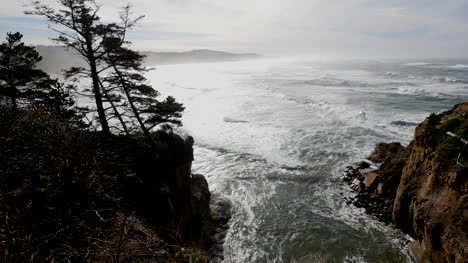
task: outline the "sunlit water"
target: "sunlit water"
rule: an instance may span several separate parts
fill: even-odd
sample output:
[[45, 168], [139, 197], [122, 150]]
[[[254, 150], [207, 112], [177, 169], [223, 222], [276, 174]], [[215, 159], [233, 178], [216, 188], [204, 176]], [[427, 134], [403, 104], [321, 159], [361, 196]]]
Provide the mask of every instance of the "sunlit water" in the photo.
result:
[[225, 245], [225, 262], [410, 262], [406, 245], [408, 238], [390, 226], [378, 222], [361, 209], [346, 205], [344, 197], [353, 195], [349, 187], [339, 180], [346, 165], [364, 159], [372, 150], [375, 143], [399, 141], [406, 145], [411, 139], [414, 129], [429, 113], [448, 109], [454, 104], [468, 99], [468, 62], [458, 61], [424, 63], [415, 61], [404, 62], [372, 61], [321, 61], [290, 59], [272, 59], [224, 63], [161, 66], [147, 75], [154, 87], [166, 95], [173, 95], [186, 106], [182, 131], [192, 135], [196, 142], [193, 172], [203, 174], [207, 177], [212, 192], [222, 195], [232, 201], [234, 209], [230, 228]]

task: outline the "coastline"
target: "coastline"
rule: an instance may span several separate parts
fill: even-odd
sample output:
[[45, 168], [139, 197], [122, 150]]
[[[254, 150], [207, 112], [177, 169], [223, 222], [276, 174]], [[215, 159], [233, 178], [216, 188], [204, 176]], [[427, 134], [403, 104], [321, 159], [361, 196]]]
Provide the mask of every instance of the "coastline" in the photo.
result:
[[[466, 178], [467, 167], [466, 162], [466, 143], [459, 135], [454, 136], [454, 132], [466, 137], [466, 127], [468, 111], [468, 102], [456, 105], [450, 110], [437, 115], [433, 114], [416, 128], [414, 139], [406, 148], [397, 143], [383, 143], [377, 144], [373, 153], [369, 156], [368, 160], [347, 168], [343, 180], [348, 183], [357, 194], [356, 198], [352, 200], [347, 200], [347, 204], [364, 209], [379, 220], [394, 225], [414, 238], [413, 247], [419, 262], [466, 262], [468, 258], [468, 251], [463, 247], [467, 244], [466, 229], [467, 218], [464, 212], [467, 206], [467, 194], [468, 184]], [[371, 164], [376, 164], [377, 169], [371, 169]]]

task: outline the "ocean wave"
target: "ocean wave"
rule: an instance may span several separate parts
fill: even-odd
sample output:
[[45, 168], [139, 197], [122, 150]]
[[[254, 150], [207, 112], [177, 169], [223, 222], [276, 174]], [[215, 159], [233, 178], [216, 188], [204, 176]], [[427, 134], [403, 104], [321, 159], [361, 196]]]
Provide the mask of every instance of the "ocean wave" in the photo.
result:
[[434, 92], [429, 91], [424, 89], [420, 87], [414, 87], [402, 86], [397, 89], [397, 93], [400, 94], [405, 95], [424, 96], [436, 97], [440, 97], [442, 96], [440, 93]]
[[340, 79], [324, 78], [325, 79], [321, 79], [307, 80], [299, 84], [302, 84], [314, 86], [331, 87], [369, 87], [370, 85], [369, 83], [347, 80]]
[[431, 63], [425, 62], [414, 62], [410, 63], [406, 63], [402, 65], [404, 66], [424, 66], [431, 65]]
[[398, 73], [392, 72], [388, 72], [384, 74], [387, 76], [394, 77], [400, 75]]
[[436, 76], [432, 77], [432, 79], [437, 80], [441, 82], [450, 83], [466, 83], [466, 81], [461, 80], [448, 77], [447, 77]]
[[468, 69], [468, 64], [457, 64], [455, 65], [449, 66], [446, 68], [457, 69]]
[[227, 116], [223, 118], [223, 121], [229, 123], [248, 123], [248, 122], [244, 120], [240, 120], [229, 117], [228, 118]]
[[397, 91], [399, 94], [416, 95], [426, 95], [427, 93], [428, 92], [423, 89], [418, 87], [416, 87], [400, 86], [397, 90]]
[[453, 65], [447, 64], [430, 64], [426, 65], [423, 65], [429, 68], [440, 69], [458, 70], [468, 70], [468, 64], [457, 64]]
[[275, 167], [289, 171], [293, 171], [304, 170], [306, 166], [297, 164], [296, 165], [292, 164], [287, 164], [272, 162], [272, 165]]

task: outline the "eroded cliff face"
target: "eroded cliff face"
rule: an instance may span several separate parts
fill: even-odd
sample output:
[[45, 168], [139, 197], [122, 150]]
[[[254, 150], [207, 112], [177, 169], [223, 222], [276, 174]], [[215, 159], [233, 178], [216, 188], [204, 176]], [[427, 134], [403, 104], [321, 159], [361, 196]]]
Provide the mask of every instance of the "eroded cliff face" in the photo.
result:
[[209, 220], [210, 215], [209, 205], [210, 193], [204, 176], [191, 176], [191, 164], [193, 159], [192, 138], [184, 139], [174, 134], [161, 132], [156, 136], [156, 152], [134, 139], [127, 141], [114, 143], [124, 145], [119, 150], [119, 155], [127, 158], [121, 161], [126, 162], [129, 174], [120, 178], [120, 188], [126, 201], [136, 212], [161, 229], [160, 236], [171, 242], [184, 243], [188, 245], [202, 248], [206, 247], [206, 239], [202, 230], [204, 222]]
[[409, 155], [408, 149], [399, 143], [380, 143], [376, 145], [374, 152], [367, 158], [373, 163], [378, 165], [379, 169], [370, 169], [371, 165], [367, 162], [362, 162], [356, 167], [349, 166], [345, 176], [345, 180], [351, 183], [353, 189], [359, 193], [354, 200], [348, 200], [349, 204], [353, 203], [357, 207], [365, 208], [367, 213], [375, 215], [381, 221], [388, 223], [392, 223], [392, 211], [397, 189], [400, 182], [402, 171], [405, 165]]
[[386, 222], [392, 222], [398, 227], [415, 238], [414, 249], [420, 262], [468, 262], [468, 146], [466, 140], [468, 136], [468, 102], [456, 105], [453, 109], [438, 115], [433, 114], [416, 128], [413, 141], [405, 148], [398, 143], [379, 143], [368, 159], [377, 165], [379, 169], [370, 169], [370, 163], [363, 162], [356, 167], [349, 167], [344, 178], [358, 194], [356, 198], [347, 202], [356, 206], [365, 208], [367, 212]]
[[156, 154], [149, 148], [136, 147], [137, 143], [131, 142], [122, 143], [127, 147], [118, 150], [133, 158], [122, 160], [128, 163], [128, 168], [132, 173], [121, 178], [121, 190], [130, 206], [136, 210], [137, 214], [142, 216], [158, 228], [158, 234], [165, 240], [172, 244], [181, 244], [185, 246], [203, 250], [210, 254], [212, 262], [218, 262], [223, 260], [223, 245], [226, 234], [229, 227], [228, 222], [231, 216], [231, 210], [229, 202], [217, 196], [212, 196], [206, 179], [203, 175], [190, 173], [193, 159], [193, 141], [191, 137], [183, 138], [175, 134], [160, 132], [155, 135], [156, 147]]
[[[429, 118], [416, 128], [413, 142], [408, 146], [409, 158], [404, 166], [394, 202], [392, 217], [395, 224], [416, 238], [416, 250], [421, 262], [468, 262], [468, 201], [468, 165], [466, 161], [468, 154], [468, 147], [458, 138], [452, 138], [445, 133], [458, 131], [464, 134], [457, 134], [462, 138], [466, 135], [468, 107], [468, 103], [457, 105], [451, 110], [440, 115], [440, 122], [432, 127]], [[435, 128], [437, 132], [435, 140], [431, 136], [430, 131]]]

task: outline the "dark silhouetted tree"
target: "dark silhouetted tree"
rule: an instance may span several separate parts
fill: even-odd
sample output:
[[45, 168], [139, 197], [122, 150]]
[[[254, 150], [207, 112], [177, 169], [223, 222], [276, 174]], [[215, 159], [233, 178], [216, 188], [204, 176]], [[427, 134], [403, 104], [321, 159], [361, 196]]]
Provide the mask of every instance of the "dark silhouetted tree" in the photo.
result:
[[159, 93], [150, 86], [144, 76], [148, 69], [142, 65], [143, 56], [127, 47], [131, 43], [126, 40], [126, 33], [144, 16], [130, 17], [130, 5], [125, 6], [120, 14], [121, 24], [111, 23], [107, 24], [101, 23], [98, 13], [101, 7], [91, 0], [58, 0], [63, 9], [56, 10], [38, 1], [33, 2], [34, 11], [25, 12], [29, 14], [40, 15], [45, 17], [59, 27], [52, 29], [60, 34], [55, 40], [77, 51], [89, 63], [89, 69], [75, 67], [67, 71], [67, 76], [89, 76], [92, 80], [92, 92], [95, 99], [102, 130], [109, 134], [109, 120], [114, 118], [118, 119], [121, 126], [116, 128], [128, 134], [132, 126], [136, 124], [143, 133], [151, 140], [150, 131], [159, 124], [166, 123], [181, 125], [180, 119], [184, 107], [173, 98], [169, 97], [162, 101], [157, 100]]
[[[168, 97], [163, 101], [158, 101], [159, 93], [149, 85], [144, 75], [149, 70], [142, 64], [144, 56], [138, 52], [126, 47], [130, 42], [122, 42], [123, 37], [110, 34], [105, 38], [104, 45], [106, 52], [105, 60], [107, 64], [111, 66], [113, 70], [109, 73], [105, 79], [108, 88], [115, 92], [122, 92], [126, 103], [122, 106], [129, 108], [134, 118], [143, 132], [151, 142], [150, 130], [159, 124], [166, 123], [171, 123], [177, 125], [182, 125], [180, 120], [184, 108], [182, 104], [176, 102], [173, 97]], [[124, 25], [121, 30], [115, 29], [111, 31], [124, 36], [126, 27]], [[122, 14], [123, 25], [128, 17], [128, 10]]]
[[56, 79], [52, 79], [48, 76], [34, 83], [34, 87], [27, 90], [24, 94], [25, 99], [28, 101], [30, 105], [37, 109], [40, 109], [54, 116], [56, 119], [61, 121], [65, 124], [75, 126], [81, 128], [86, 128], [90, 125], [85, 124], [83, 120], [84, 116], [83, 110], [77, 107], [76, 106], [76, 102], [70, 91], [75, 89], [76, 87], [71, 84], [65, 84]]
[[104, 54], [102, 47], [102, 42], [101, 31], [107, 26], [102, 24], [98, 15], [100, 8], [93, 0], [57, 0], [61, 8], [55, 9], [39, 1], [32, 2], [33, 10], [24, 12], [27, 14], [43, 16], [57, 26], [55, 27], [50, 27], [60, 35], [54, 40], [64, 45], [77, 51], [85, 60], [89, 67], [86, 72], [91, 79], [92, 87], [91, 91], [95, 101], [100, 125], [104, 134], [110, 134], [109, 126], [104, 106], [103, 96], [100, 85], [99, 71], [103, 69], [98, 69], [101, 59]]
[[4, 98], [4, 101], [11, 105], [14, 110], [25, 107], [40, 109], [54, 115], [57, 118], [65, 122], [69, 122], [73, 120], [73, 123], [81, 125], [80, 116], [76, 110], [74, 97], [73, 99], [69, 91], [75, 88], [71, 85], [65, 85], [55, 79], [51, 79], [49, 75], [41, 70], [36, 68], [36, 64], [42, 60], [42, 58], [35, 49], [34, 47], [25, 45], [22, 41], [22, 34], [18, 33], [7, 33], [6, 41], [0, 44], [0, 97]]
[[26, 93], [31, 92], [31, 89], [35, 89], [34, 82], [48, 77], [46, 73], [36, 68], [36, 64], [41, 61], [42, 58], [34, 48], [34, 47], [25, 45], [21, 40], [22, 40], [23, 35], [18, 32], [16, 33], [7, 33], [6, 41], [0, 44], [0, 95], [10, 101], [13, 108], [17, 109], [19, 105], [24, 98]]

